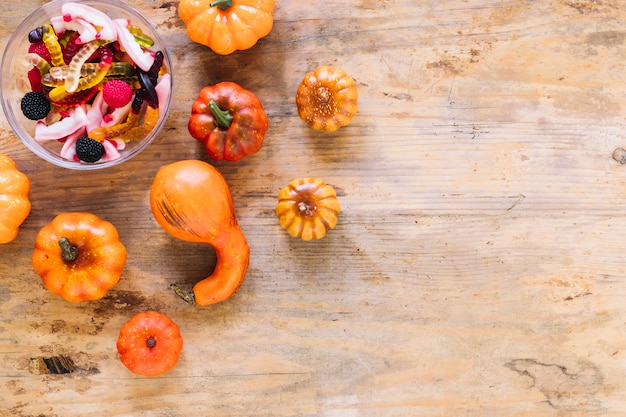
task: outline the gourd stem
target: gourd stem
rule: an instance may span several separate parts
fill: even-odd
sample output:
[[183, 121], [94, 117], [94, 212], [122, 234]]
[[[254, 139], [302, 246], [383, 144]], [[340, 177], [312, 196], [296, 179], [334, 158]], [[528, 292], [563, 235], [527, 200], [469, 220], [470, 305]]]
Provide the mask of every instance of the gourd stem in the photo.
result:
[[232, 0], [217, 0], [210, 3], [210, 7], [214, 7], [216, 6], [221, 9], [224, 10], [232, 6]]
[[220, 109], [215, 101], [211, 100], [208, 104], [210, 110], [215, 119], [216, 125], [221, 128], [227, 128], [232, 124], [233, 117], [230, 112]]
[[62, 256], [63, 261], [68, 262], [72, 262], [76, 260], [78, 256], [78, 249], [70, 243], [68, 239], [64, 237], [61, 237], [58, 242], [62, 252], [61, 256]]
[[194, 293], [192, 292], [186, 292], [181, 289], [177, 284], [171, 284], [170, 287], [175, 293], [178, 297], [179, 297], [184, 301], [190, 304], [194, 304], [195, 302], [194, 297]]

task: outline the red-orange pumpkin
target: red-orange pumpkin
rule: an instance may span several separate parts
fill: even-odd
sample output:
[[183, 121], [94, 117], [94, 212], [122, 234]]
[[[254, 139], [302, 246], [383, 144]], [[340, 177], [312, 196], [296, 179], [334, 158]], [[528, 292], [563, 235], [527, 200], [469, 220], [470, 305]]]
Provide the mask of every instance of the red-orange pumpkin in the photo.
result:
[[121, 362], [132, 372], [145, 376], [155, 376], [163, 374], [173, 368], [178, 361], [183, 345], [183, 340], [180, 334], [179, 327], [168, 317], [160, 312], [150, 311], [139, 313], [133, 317], [121, 328], [117, 343], [117, 348]]

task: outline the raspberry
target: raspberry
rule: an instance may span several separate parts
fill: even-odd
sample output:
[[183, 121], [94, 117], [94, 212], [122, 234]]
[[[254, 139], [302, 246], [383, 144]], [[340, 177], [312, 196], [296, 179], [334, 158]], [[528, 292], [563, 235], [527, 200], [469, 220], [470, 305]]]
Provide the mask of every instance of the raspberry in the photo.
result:
[[42, 79], [40, 71], [36, 68], [32, 68], [32, 69], [27, 72], [29, 73], [27, 73], [31, 88], [32, 91], [37, 92], [42, 92], [43, 88]]
[[34, 43], [33, 43], [29, 45], [28, 53], [34, 53], [45, 59], [48, 63], [50, 63], [52, 59], [49, 51], [45, 45], [42, 41]]
[[129, 84], [121, 80], [113, 80], [105, 83], [103, 87], [103, 99], [107, 105], [113, 108], [120, 108], [126, 106], [132, 99], [133, 91]]
[[25, 117], [31, 120], [39, 120], [45, 118], [51, 110], [51, 105], [43, 92], [37, 92], [31, 91], [24, 95], [21, 100], [21, 109]]
[[101, 159], [105, 152], [104, 145], [100, 142], [88, 137], [80, 137], [77, 141], [75, 145], [76, 149], [76, 155], [81, 161], [91, 163], [96, 162]]

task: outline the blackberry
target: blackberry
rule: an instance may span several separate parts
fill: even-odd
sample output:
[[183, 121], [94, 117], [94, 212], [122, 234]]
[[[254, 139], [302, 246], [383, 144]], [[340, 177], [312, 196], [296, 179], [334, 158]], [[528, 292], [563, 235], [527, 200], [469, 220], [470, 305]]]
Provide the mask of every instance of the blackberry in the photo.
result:
[[31, 91], [24, 95], [21, 100], [21, 109], [25, 117], [31, 120], [40, 120], [46, 117], [50, 111], [51, 105], [44, 93]]
[[98, 141], [88, 137], [80, 137], [76, 143], [76, 155], [81, 161], [91, 163], [96, 162], [101, 159], [105, 152], [104, 147], [102, 143]]

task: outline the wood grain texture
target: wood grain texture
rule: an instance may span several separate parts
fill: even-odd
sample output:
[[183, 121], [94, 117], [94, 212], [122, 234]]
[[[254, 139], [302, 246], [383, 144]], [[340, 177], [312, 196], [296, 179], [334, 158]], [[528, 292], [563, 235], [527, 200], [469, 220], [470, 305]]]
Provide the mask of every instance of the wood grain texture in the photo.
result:
[[[0, 117], [0, 152], [10, 155], [32, 180], [32, 211], [15, 242], [0, 247], [0, 416], [271, 416], [376, 417], [623, 416], [626, 412], [625, 264], [624, 259], [626, 168], [611, 157], [616, 148], [625, 147], [626, 78], [626, 13], [620, 0], [470, 1], [419, 0], [277, 1], [274, 30], [252, 49], [222, 57], [188, 40], [174, 3], [130, 0], [163, 34], [174, 62], [174, 105], [166, 127], [156, 141], [129, 163], [100, 172], [75, 173], [51, 166], [28, 152]], [[271, 124], [260, 152], [236, 163], [214, 163], [229, 181], [239, 221], [251, 247], [251, 268], [237, 296], [206, 309], [182, 303], [167, 286], [174, 282], [189, 286], [210, 274], [216, 258], [210, 247], [173, 240], [154, 222], [148, 203], [150, 182], [160, 165], [182, 159], [207, 159], [201, 145], [188, 135], [186, 125], [191, 103], [203, 85], [232, 80], [255, 92], [263, 103]], [[73, 306], [45, 291], [29, 260], [37, 232], [60, 211], [91, 211], [115, 224], [130, 256], [120, 283], [102, 300]], [[185, 343], [179, 364], [165, 376], [149, 379], [131, 375], [118, 360], [115, 345], [120, 326], [135, 313], [150, 309], [166, 313], [179, 324]], [[296, 114], [295, 91], [304, 74], [319, 65], [339, 66], [355, 78], [359, 91], [359, 111], [351, 125], [331, 134], [312, 131]], [[342, 207], [338, 226], [321, 241], [304, 243], [291, 238], [280, 228], [274, 214], [277, 192], [294, 178], [317, 176], [336, 188]], [[29, 0], [7, 4], [0, 19], [0, 46], [4, 45], [19, 21], [41, 3]], [[65, 355], [73, 360], [74, 372], [62, 375], [39, 375], [29, 372], [29, 359]]]

